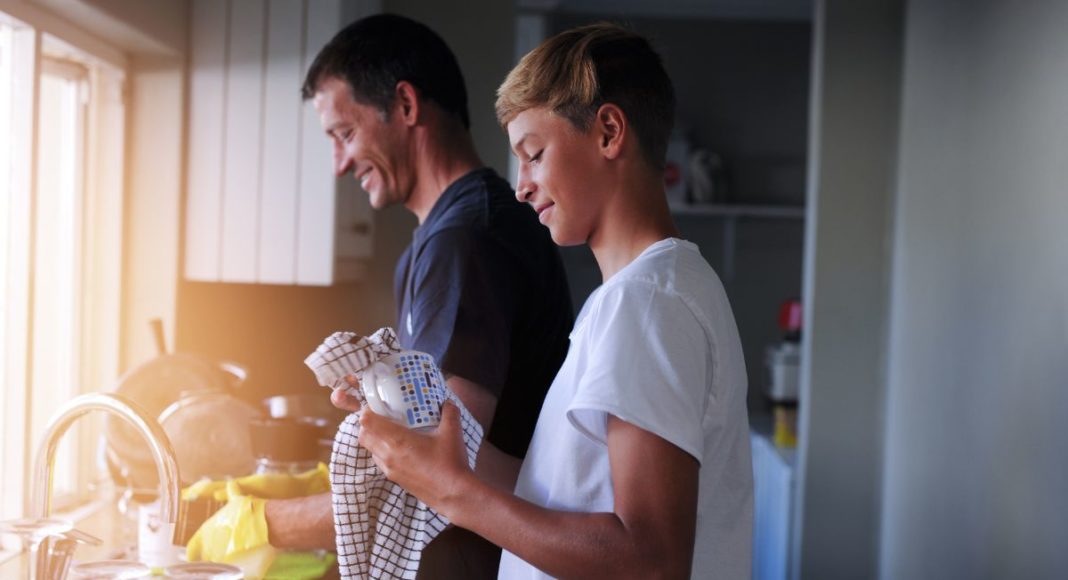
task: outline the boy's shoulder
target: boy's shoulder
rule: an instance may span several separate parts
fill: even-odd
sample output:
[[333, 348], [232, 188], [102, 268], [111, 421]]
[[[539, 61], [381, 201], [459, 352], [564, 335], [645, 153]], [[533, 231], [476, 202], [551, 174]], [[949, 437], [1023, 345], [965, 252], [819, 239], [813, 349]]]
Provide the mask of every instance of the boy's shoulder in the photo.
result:
[[[600, 287], [585, 305], [576, 326], [589, 315], [600, 318], [621, 308], [642, 310], [648, 316], [653, 309], [663, 313], [673, 312], [672, 320], [678, 321], [677, 316], [687, 311], [708, 333], [713, 331], [730, 311], [729, 301], [720, 279], [693, 242], [669, 237], [654, 244]], [[663, 314], [657, 314], [652, 318], [660, 319]], [[664, 318], [659, 322], [671, 324]]]
[[686, 240], [674, 238], [667, 238], [656, 243], [648, 248], [637, 258], [621, 270], [605, 284], [606, 289], [618, 286], [619, 291], [629, 287], [634, 288], [644, 286], [672, 295], [677, 295], [684, 298], [698, 298], [710, 292], [722, 291], [722, 285], [718, 277], [707, 261], [703, 257], [695, 244]]

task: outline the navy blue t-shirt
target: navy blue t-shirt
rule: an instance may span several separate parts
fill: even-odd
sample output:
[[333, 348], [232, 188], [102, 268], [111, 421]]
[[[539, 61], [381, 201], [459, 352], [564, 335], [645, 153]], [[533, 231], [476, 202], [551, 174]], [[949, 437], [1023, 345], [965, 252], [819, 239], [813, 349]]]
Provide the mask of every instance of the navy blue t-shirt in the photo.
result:
[[432, 354], [446, 373], [457, 375], [485, 387], [499, 397], [496, 412], [486, 438], [507, 454], [524, 457], [546, 392], [566, 355], [574, 315], [560, 253], [530, 207], [517, 201], [509, 185], [490, 168], [482, 168], [471, 172], [449, 185], [421, 225], [414, 230], [413, 240], [398, 262], [393, 289], [398, 307], [397, 330], [402, 347]]

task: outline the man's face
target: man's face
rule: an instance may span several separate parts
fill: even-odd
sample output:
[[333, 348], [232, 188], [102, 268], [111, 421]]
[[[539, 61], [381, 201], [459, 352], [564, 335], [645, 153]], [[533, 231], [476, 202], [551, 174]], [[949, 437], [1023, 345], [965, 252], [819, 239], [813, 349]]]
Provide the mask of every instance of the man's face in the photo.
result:
[[600, 157], [596, 138], [592, 132], [583, 134], [564, 118], [544, 108], [536, 108], [523, 111], [507, 124], [507, 129], [512, 149], [519, 161], [516, 195], [518, 200], [530, 204], [538, 214], [539, 222], [548, 227], [555, 243], [564, 246], [586, 243], [597, 227], [601, 196], [596, 177], [597, 162]]
[[379, 209], [407, 201], [412, 189], [412, 180], [408, 170], [405, 126], [398, 121], [398, 115], [390, 113], [385, 120], [381, 111], [376, 107], [359, 103], [354, 100], [348, 85], [344, 80], [332, 77], [324, 80], [313, 98], [313, 104], [317, 111], [323, 128], [332, 141], [335, 173], [340, 177], [349, 171], [369, 195], [372, 207]]

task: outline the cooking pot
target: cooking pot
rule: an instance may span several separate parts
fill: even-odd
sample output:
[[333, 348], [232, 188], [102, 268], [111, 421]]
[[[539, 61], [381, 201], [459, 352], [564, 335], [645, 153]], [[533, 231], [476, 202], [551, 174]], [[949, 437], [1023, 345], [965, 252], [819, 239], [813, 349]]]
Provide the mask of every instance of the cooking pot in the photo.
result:
[[[188, 353], [172, 353], [159, 356], [126, 372], [117, 382], [115, 392], [130, 399], [150, 416], [159, 417], [166, 409], [186, 396], [210, 393], [221, 393], [236, 400], [232, 393], [247, 379], [247, 369], [231, 361], [217, 362], [202, 356]], [[105, 424], [105, 458], [110, 472], [116, 484], [134, 490], [134, 498], [140, 501], [149, 500], [157, 494], [158, 477], [152, 455], [147, 444], [139, 433], [124, 423], [109, 416]], [[179, 461], [180, 471], [184, 468]]]

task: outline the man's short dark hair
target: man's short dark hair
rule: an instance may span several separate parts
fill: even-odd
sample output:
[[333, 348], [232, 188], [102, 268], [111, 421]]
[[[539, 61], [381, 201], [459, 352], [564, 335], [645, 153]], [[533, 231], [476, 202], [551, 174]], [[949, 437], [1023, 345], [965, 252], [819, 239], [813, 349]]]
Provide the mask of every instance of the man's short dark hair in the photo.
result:
[[468, 128], [470, 123], [464, 80], [455, 56], [440, 36], [423, 24], [402, 16], [387, 14], [379, 14], [355, 21], [340, 31], [321, 49], [308, 70], [302, 88], [302, 97], [308, 99], [314, 97], [322, 82], [329, 78], [338, 78], [348, 82], [354, 101], [377, 107], [386, 115], [394, 101], [397, 82], [408, 81], [419, 91], [421, 97], [432, 101]]

